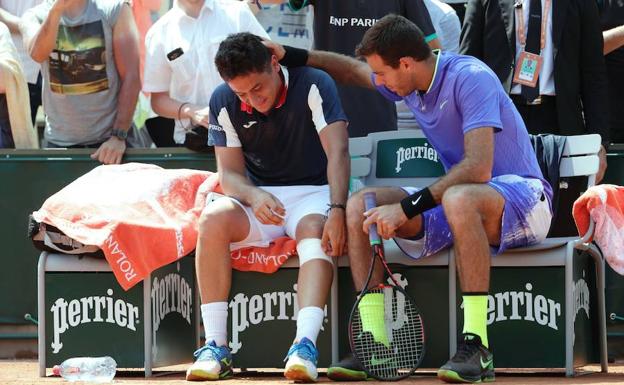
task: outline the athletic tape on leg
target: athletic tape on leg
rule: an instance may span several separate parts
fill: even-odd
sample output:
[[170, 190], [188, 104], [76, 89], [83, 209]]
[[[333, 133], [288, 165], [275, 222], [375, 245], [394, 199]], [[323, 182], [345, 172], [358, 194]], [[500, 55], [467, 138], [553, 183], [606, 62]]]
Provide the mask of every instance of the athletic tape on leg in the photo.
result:
[[326, 255], [322, 248], [321, 244], [321, 240], [317, 238], [306, 238], [299, 241], [297, 245], [297, 251], [299, 259], [299, 265], [301, 266], [305, 263], [311, 260], [318, 259], [327, 261], [333, 264], [333, 260], [330, 256]]

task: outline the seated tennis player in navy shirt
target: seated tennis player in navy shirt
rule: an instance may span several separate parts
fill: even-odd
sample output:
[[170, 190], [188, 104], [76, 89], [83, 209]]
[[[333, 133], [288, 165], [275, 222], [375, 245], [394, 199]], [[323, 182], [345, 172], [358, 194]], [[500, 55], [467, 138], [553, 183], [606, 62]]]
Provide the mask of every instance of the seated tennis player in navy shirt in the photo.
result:
[[249, 246], [266, 246], [275, 238], [286, 235], [296, 240], [299, 260], [297, 332], [293, 344], [288, 351], [284, 376], [291, 380], [308, 382], [316, 380], [318, 355], [316, 340], [325, 317], [324, 308], [332, 281], [333, 257], [342, 255], [346, 241], [345, 205], [347, 200], [350, 165], [348, 150], [347, 120], [342, 110], [334, 82], [325, 72], [307, 66], [286, 70], [256, 36], [245, 32], [230, 36], [221, 43], [215, 61], [218, 71], [226, 83], [217, 88], [212, 95], [210, 105], [209, 144], [214, 146], [221, 186], [226, 196], [207, 205], [201, 216], [196, 255], [197, 274], [201, 297], [201, 308], [207, 343], [196, 352], [197, 361], [187, 370], [187, 380], [216, 380], [230, 375], [232, 365], [231, 352], [227, 345], [227, 327], [228, 299], [231, 282], [230, 251]]

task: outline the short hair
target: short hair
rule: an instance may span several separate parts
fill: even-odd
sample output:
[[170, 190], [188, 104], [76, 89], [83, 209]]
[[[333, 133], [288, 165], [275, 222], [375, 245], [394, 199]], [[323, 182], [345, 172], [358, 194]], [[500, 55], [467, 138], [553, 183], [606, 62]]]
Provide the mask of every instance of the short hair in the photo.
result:
[[230, 35], [220, 43], [218, 51], [215, 57], [215, 64], [220, 75], [226, 82], [234, 78], [256, 72], [256, 73], [268, 71], [270, 64], [272, 55], [270, 51], [262, 42], [261, 38], [248, 32], [244, 32]]
[[414, 23], [402, 16], [393, 14], [389, 14], [379, 20], [365, 33], [361, 42], [356, 49], [356, 55], [361, 56], [369, 56], [375, 54], [379, 55], [384, 61], [388, 65], [394, 68], [398, 68], [400, 58], [405, 57], [411, 57], [418, 61], [426, 60], [431, 54], [431, 50], [426, 41], [423, 33]]

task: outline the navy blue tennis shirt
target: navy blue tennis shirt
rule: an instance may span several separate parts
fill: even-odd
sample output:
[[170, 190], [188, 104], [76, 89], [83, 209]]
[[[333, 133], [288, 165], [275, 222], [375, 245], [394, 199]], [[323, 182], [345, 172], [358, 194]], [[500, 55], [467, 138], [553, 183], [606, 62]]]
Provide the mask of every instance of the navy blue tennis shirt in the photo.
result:
[[210, 100], [209, 145], [224, 147], [242, 147], [248, 176], [255, 185], [262, 186], [301, 185], [327, 185], [327, 158], [320, 141], [319, 133], [328, 125], [337, 121], [347, 121], [341, 106], [334, 81], [323, 71], [308, 67], [287, 68], [281, 67], [284, 83], [278, 104], [266, 116], [240, 100], [227, 84], [220, 85], [213, 93]]

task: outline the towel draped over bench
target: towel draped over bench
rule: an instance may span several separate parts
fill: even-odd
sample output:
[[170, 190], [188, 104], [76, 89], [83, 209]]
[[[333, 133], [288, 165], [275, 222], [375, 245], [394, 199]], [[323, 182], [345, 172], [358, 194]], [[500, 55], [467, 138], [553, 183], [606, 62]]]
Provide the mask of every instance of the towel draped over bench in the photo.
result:
[[[195, 249], [198, 236], [198, 221], [209, 192], [219, 192], [218, 175], [212, 172], [186, 169], [164, 169], [156, 165], [129, 163], [120, 165], [101, 165], [82, 176], [46, 200], [41, 208], [32, 214], [35, 220], [55, 226], [68, 236], [86, 245], [94, 245], [101, 248], [119, 283], [127, 291], [156, 269], [187, 255]], [[236, 270], [270, 273], [275, 271], [292, 255], [296, 255], [296, 243], [293, 239], [286, 238], [277, 240], [266, 248], [247, 248], [232, 251], [232, 265]]]

